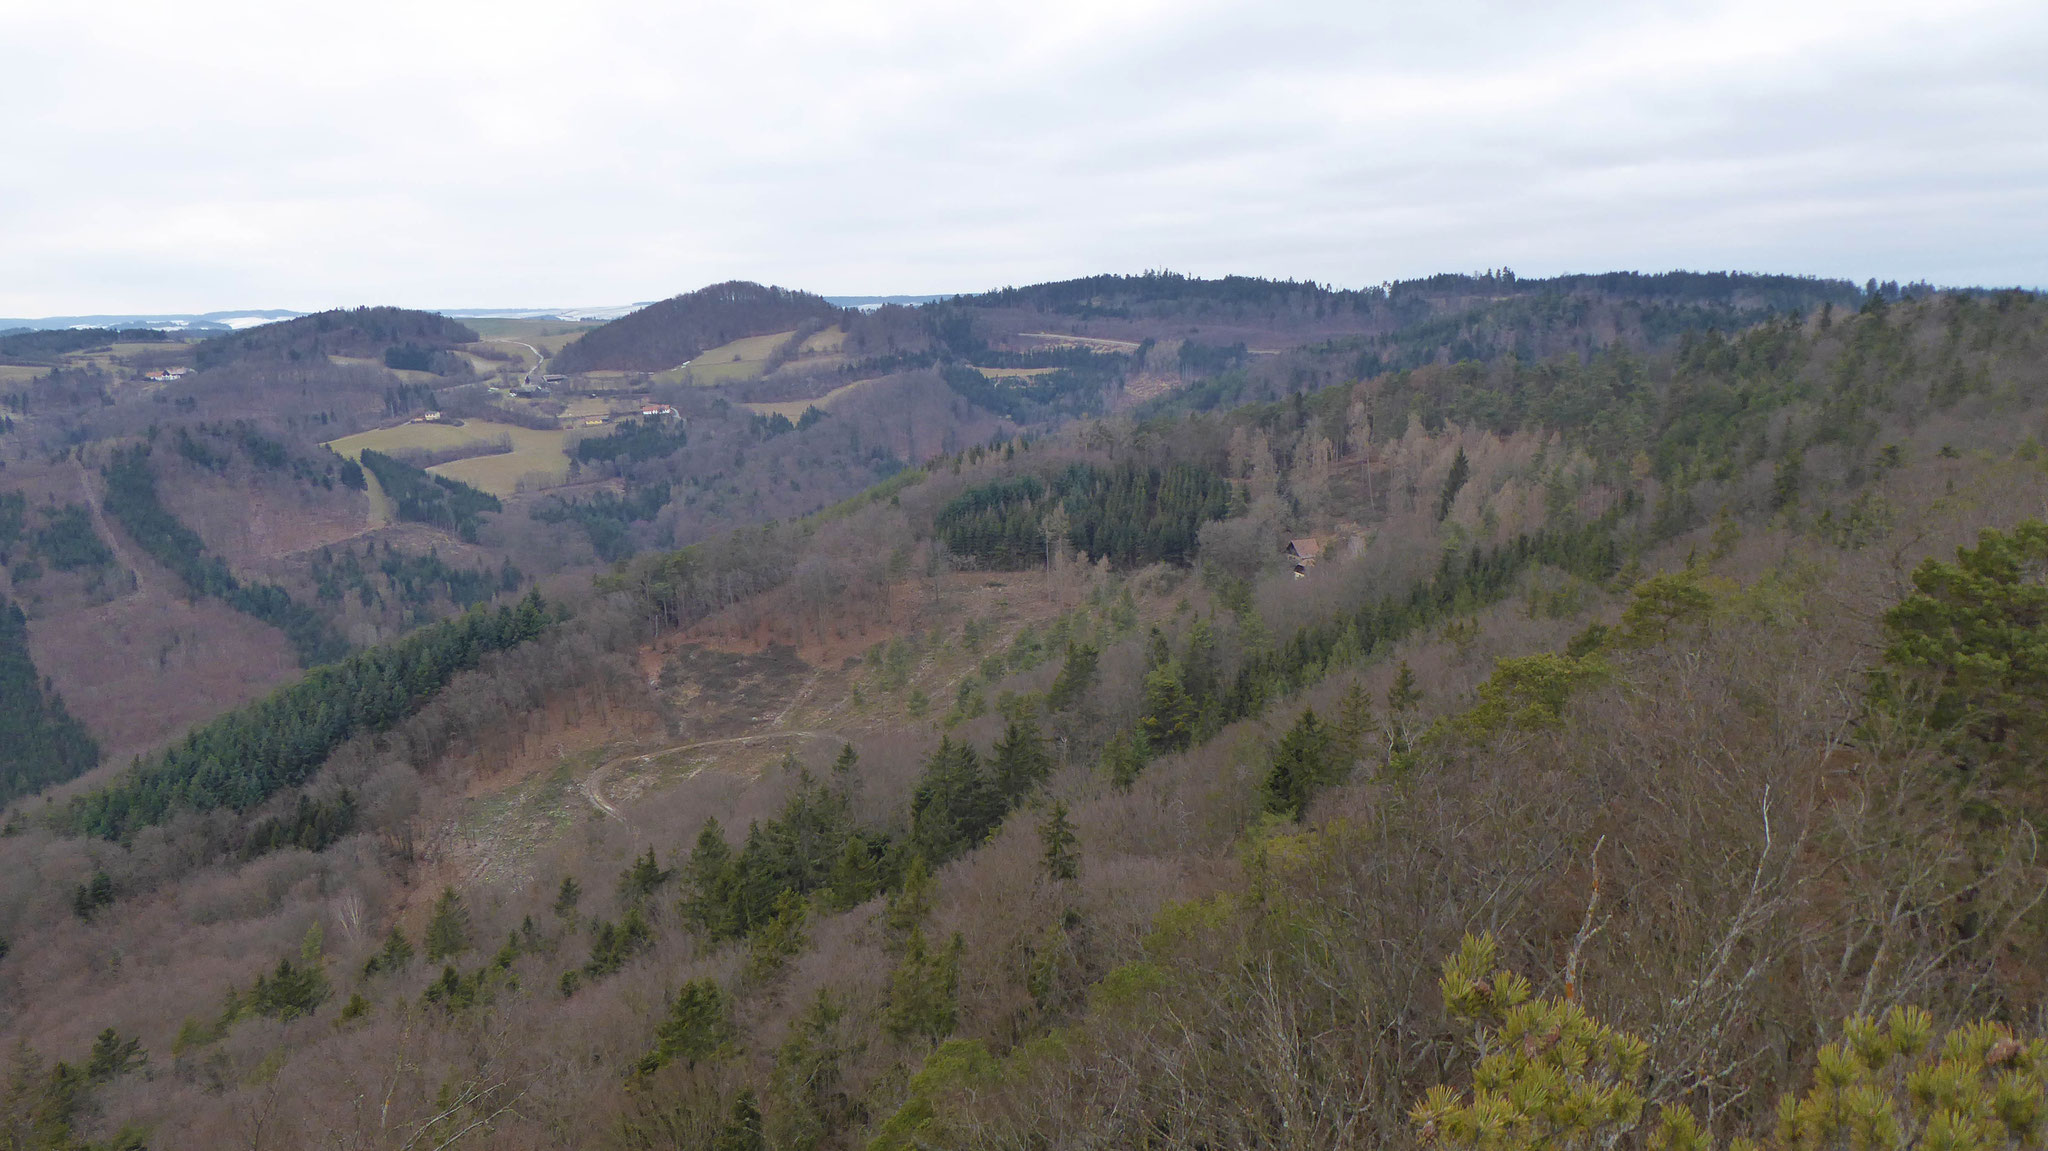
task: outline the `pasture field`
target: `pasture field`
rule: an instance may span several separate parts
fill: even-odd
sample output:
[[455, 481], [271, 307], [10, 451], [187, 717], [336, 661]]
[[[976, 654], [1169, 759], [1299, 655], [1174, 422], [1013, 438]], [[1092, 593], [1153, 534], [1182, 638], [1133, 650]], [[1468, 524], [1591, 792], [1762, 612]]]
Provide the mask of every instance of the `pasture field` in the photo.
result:
[[440, 449], [509, 436], [515, 450], [510, 453], [472, 457], [434, 466], [429, 471], [470, 484], [499, 497], [506, 497], [519, 492], [521, 481], [539, 477], [542, 486], [557, 484], [566, 479], [569, 461], [566, 452], [568, 434], [561, 430], [544, 431], [470, 419], [461, 426], [445, 424], [406, 424], [360, 433], [330, 442], [327, 446], [352, 460], [365, 448], [383, 452], [410, 449]]
[[1051, 373], [1061, 369], [1048, 367], [1034, 368], [987, 368], [978, 366], [974, 369], [989, 379], [1028, 378]]
[[774, 350], [794, 335], [794, 330], [773, 334], [745, 337], [702, 352], [688, 364], [688, 374], [695, 383], [708, 385], [755, 378], [763, 374], [766, 360]]
[[21, 365], [0, 364], [0, 383], [9, 383], [26, 382], [47, 373], [50, 369]]
[[[768, 357], [796, 333], [791, 331], [742, 338], [702, 352], [687, 365], [652, 375], [653, 382], [713, 385], [756, 378], [765, 373]], [[837, 366], [846, 335], [842, 328], [834, 327], [817, 332], [804, 340], [791, 364], [813, 367]]]
[[1080, 336], [1060, 333], [1032, 332], [1019, 333], [1020, 338], [1045, 341], [1051, 346], [1058, 347], [1065, 346], [1086, 348], [1097, 351], [1122, 352], [1132, 352], [1141, 347], [1140, 342]]
[[843, 350], [846, 333], [843, 328], [835, 326], [814, 334], [805, 340], [800, 349], [800, 358], [807, 358], [814, 356], [839, 354]]
[[616, 400], [601, 396], [596, 397], [580, 396], [562, 401], [565, 407], [560, 417], [566, 421], [580, 421], [587, 418], [602, 417], [631, 412], [637, 414], [639, 404], [620, 405]]
[[814, 406], [829, 412], [834, 402], [845, 397], [870, 384], [873, 380], [859, 380], [841, 386], [818, 398], [766, 403], [745, 403], [740, 405], [757, 414], [764, 415], [781, 414], [793, 421], [797, 420], [805, 409]]
[[600, 325], [595, 323], [529, 319], [472, 318], [459, 321], [488, 341], [517, 341], [532, 345], [551, 357], [586, 332]]

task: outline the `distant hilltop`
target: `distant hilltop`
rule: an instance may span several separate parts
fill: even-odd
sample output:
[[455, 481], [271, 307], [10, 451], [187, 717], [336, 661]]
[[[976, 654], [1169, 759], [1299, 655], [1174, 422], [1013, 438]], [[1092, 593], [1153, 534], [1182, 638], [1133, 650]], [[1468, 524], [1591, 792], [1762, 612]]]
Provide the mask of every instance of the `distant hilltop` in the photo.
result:
[[[55, 316], [36, 318], [0, 318], [0, 333], [12, 331], [88, 328], [123, 330], [149, 329], [215, 335], [311, 314], [287, 309], [243, 309], [200, 313], [144, 313]], [[556, 308], [457, 308], [423, 309], [458, 319], [525, 319], [576, 322], [608, 322], [648, 306], [651, 300], [621, 305]], [[824, 298], [834, 306], [867, 310], [886, 304], [913, 305], [952, 298], [946, 294], [932, 295], [830, 296]]]

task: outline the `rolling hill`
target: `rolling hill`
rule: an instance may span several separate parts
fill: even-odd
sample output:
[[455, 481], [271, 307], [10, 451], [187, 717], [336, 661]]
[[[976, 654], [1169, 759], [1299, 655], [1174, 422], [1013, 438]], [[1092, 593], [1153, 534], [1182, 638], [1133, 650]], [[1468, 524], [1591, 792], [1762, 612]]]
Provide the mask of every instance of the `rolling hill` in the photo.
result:
[[567, 374], [602, 370], [656, 372], [676, 368], [704, 351], [742, 338], [791, 331], [809, 322], [829, 324], [841, 321], [843, 310], [810, 293], [734, 280], [686, 293], [648, 306], [596, 328], [567, 347], [550, 362], [554, 370]]

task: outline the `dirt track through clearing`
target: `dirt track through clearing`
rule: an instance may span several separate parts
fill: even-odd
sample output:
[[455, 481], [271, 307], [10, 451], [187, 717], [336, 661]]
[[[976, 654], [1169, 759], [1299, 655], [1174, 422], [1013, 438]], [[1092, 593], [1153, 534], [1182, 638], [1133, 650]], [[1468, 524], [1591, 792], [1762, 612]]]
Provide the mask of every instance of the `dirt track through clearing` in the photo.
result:
[[750, 745], [761, 741], [821, 738], [844, 740], [839, 734], [831, 731], [769, 731], [739, 736], [686, 743], [654, 751], [619, 756], [599, 765], [579, 782], [579, 789], [592, 806], [609, 818], [625, 823], [630, 823], [602, 793], [603, 781], [613, 769], [628, 762], [644, 764], [662, 757], [708, 747], [736, 745]]

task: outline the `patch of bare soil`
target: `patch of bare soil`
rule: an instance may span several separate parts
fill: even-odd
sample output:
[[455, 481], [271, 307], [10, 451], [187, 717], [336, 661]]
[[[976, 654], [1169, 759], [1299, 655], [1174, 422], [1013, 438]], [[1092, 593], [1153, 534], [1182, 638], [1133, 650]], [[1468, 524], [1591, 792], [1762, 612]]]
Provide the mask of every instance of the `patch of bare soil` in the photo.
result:
[[814, 673], [792, 645], [772, 644], [756, 653], [724, 651], [693, 642], [677, 648], [663, 664], [659, 678], [660, 691], [675, 711], [677, 736], [685, 740], [707, 740], [732, 737], [774, 722], [787, 711]]

